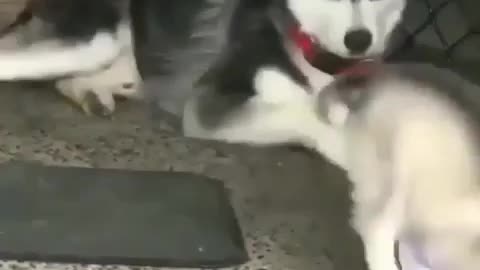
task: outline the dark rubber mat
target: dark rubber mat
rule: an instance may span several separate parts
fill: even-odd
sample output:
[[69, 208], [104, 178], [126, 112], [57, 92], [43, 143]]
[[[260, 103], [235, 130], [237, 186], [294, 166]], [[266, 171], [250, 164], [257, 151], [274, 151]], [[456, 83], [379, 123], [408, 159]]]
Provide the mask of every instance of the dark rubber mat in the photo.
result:
[[166, 267], [222, 267], [235, 265], [246, 262], [247, 258], [241, 234], [222, 182], [196, 175], [183, 173], [130, 171], [98, 169], [48, 167], [22, 163], [0, 164], [0, 259], [32, 260], [75, 263], [144, 265]]

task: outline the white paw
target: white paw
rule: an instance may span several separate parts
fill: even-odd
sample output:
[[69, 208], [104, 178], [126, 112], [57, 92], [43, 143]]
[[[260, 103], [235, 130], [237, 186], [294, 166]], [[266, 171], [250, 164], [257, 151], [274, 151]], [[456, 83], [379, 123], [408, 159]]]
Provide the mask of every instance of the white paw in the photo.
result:
[[110, 115], [114, 112], [115, 108], [115, 102], [113, 94], [110, 90], [101, 88], [84, 88], [75, 81], [76, 77], [72, 79], [67, 79], [57, 82], [57, 87], [59, 92], [66, 97], [81, 107], [84, 112], [89, 115], [105, 116]]
[[84, 112], [90, 115], [95, 115], [104, 116], [112, 114], [115, 109], [115, 101], [114, 97], [118, 96], [129, 98], [142, 98], [141, 87], [141, 81], [132, 55], [121, 55], [112, 65], [107, 68], [103, 69], [91, 74], [75, 76], [57, 81], [56, 86], [59, 92], [76, 103], [82, 108]]
[[345, 123], [347, 119], [349, 114], [349, 110], [345, 104], [339, 103], [335, 102], [337, 103], [332, 104], [328, 111], [328, 118], [331, 123], [336, 126], [343, 126]]

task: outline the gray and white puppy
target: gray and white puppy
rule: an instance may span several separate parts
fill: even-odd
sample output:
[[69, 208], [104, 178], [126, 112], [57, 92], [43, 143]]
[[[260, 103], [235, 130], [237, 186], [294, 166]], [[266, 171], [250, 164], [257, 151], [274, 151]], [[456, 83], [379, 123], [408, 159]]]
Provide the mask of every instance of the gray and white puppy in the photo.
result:
[[347, 156], [346, 169], [353, 186], [353, 211], [352, 224], [363, 240], [367, 262], [371, 270], [397, 270], [394, 247], [398, 241], [401, 269], [468, 270], [480, 269], [480, 184], [479, 141], [477, 136], [478, 122], [476, 118], [479, 114], [475, 101], [480, 101], [480, 88], [450, 71], [419, 64], [377, 66], [368, 74], [340, 76], [319, 95], [319, 116], [344, 131]]

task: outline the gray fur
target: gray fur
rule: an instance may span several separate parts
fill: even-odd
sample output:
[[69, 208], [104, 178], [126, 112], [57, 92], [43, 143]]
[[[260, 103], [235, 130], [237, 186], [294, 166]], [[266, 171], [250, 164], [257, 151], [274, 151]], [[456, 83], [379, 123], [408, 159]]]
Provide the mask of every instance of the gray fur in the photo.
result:
[[[151, 63], [156, 62], [160, 71], [155, 70], [144, 75], [144, 85], [147, 97], [156, 102], [155, 106], [167, 111], [177, 116], [181, 116], [186, 99], [192, 95], [195, 88], [194, 84], [208, 69], [219, 56], [225, 44], [225, 37], [230, 16], [237, 0], [207, 0], [194, 19], [193, 28], [186, 39], [167, 47], [160, 45], [148, 48], [148, 55], [138, 57], [144, 57]], [[171, 37], [159, 35], [159, 42], [163, 43], [168, 41]]]

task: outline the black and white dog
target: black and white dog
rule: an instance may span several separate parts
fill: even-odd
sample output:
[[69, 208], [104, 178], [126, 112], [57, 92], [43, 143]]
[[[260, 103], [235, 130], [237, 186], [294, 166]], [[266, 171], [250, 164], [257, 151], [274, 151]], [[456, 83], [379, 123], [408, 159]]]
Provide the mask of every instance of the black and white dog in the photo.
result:
[[332, 128], [317, 118], [315, 111], [314, 98], [333, 78], [330, 74], [339, 72], [357, 60], [382, 57], [388, 47], [391, 36], [402, 17], [406, 3], [402, 0], [249, 0], [243, 0], [236, 3], [231, 15], [221, 58], [210, 69], [206, 76], [198, 83], [196, 91], [186, 104], [183, 116], [183, 128], [187, 136], [261, 145], [292, 143], [311, 147], [339, 166], [344, 167], [345, 163], [343, 132]]
[[109, 114], [113, 112], [115, 107], [114, 96], [138, 97], [141, 82], [136, 66], [133, 51], [129, 5], [129, 0], [31, 0], [25, 11], [0, 40], [0, 59], [3, 67], [0, 72], [0, 80], [4, 81], [21, 80], [56, 79], [56, 86], [61, 93], [79, 105], [86, 113]]
[[[330, 74], [338, 71], [311, 65], [316, 54], [320, 64], [330, 62], [345, 66], [355, 60], [380, 57], [387, 48], [391, 34], [400, 20], [406, 0], [156, 0], [33, 0], [32, 18], [0, 40], [0, 61], [5, 68], [0, 71], [0, 80], [56, 78], [59, 91], [77, 103], [88, 113], [111, 114], [115, 106], [114, 96], [147, 97], [161, 108], [182, 117], [185, 136], [255, 144], [299, 143], [317, 150], [339, 165], [343, 164], [343, 148], [339, 132], [318, 121], [314, 104], [316, 94], [333, 79]], [[10, 48], [13, 39], [15, 46]]]

